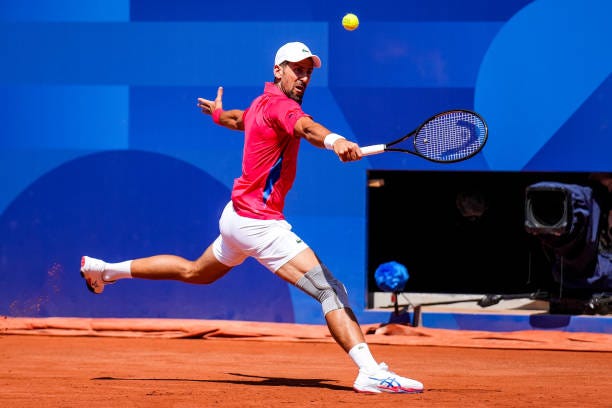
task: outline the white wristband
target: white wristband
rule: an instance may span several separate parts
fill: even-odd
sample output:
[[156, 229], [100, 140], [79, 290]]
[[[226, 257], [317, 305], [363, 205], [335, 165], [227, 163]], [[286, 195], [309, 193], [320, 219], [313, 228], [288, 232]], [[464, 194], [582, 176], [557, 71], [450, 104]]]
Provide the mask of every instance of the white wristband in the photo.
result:
[[324, 142], [325, 148], [329, 150], [333, 150], [333, 146], [336, 141], [340, 139], [345, 139], [344, 137], [335, 133], [330, 133], [325, 137]]

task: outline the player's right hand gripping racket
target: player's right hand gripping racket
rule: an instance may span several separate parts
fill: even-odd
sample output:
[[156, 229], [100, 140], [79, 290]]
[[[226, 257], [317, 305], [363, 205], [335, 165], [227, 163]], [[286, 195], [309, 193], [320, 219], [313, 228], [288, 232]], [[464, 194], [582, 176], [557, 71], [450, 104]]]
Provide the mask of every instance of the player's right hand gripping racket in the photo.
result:
[[[484, 146], [488, 137], [488, 128], [483, 118], [475, 112], [467, 110], [450, 110], [436, 115], [428, 119], [416, 129], [404, 136], [386, 144], [378, 144], [361, 147], [361, 151], [364, 156], [377, 154], [390, 151], [408, 153], [413, 154], [434, 162], [449, 163], [465, 160], [477, 154]], [[412, 143], [401, 143], [413, 137]]]

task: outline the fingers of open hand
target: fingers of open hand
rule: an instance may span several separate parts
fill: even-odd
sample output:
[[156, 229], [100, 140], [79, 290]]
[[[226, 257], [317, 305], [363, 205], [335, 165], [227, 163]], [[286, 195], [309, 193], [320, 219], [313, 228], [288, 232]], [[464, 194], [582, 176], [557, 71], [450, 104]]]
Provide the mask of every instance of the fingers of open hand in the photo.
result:
[[220, 104], [222, 103], [223, 91], [223, 87], [219, 86], [217, 91], [217, 95], [215, 101], [216, 103]]
[[216, 106], [215, 102], [206, 99], [200, 98], [198, 98], [198, 108], [200, 108], [203, 113], [211, 115], [212, 113], [216, 107]]
[[222, 109], [223, 87], [219, 86], [217, 90], [217, 94], [214, 100], [209, 100], [202, 98], [198, 98], [198, 108], [200, 108], [203, 113], [211, 115], [215, 109]]
[[223, 109], [223, 105], [222, 101], [223, 95], [223, 87], [219, 86], [217, 91], [217, 95], [214, 101], [213, 111], [215, 109]]

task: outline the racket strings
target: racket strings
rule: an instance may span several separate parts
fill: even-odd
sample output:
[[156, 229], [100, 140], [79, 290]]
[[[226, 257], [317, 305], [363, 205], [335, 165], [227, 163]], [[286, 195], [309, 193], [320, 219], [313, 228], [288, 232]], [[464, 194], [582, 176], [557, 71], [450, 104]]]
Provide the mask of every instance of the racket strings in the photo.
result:
[[426, 157], [436, 160], [443, 161], [454, 161], [463, 159], [472, 155], [479, 151], [485, 140], [486, 132], [485, 125], [479, 117], [469, 112], [459, 111], [454, 112], [448, 112], [433, 119], [425, 124], [419, 131], [414, 140], [415, 148], [418, 152]]

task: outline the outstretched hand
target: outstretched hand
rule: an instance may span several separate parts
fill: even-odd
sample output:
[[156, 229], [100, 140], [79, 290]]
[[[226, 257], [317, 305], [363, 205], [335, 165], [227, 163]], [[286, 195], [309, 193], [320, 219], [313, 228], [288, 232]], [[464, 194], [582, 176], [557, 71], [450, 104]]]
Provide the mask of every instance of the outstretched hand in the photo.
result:
[[223, 87], [220, 86], [217, 91], [216, 99], [212, 100], [208, 100], [203, 98], [198, 98], [198, 106], [203, 113], [210, 115], [217, 109], [223, 109], [222, 99], [223, 95]]

